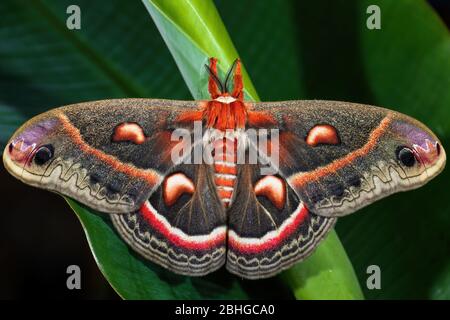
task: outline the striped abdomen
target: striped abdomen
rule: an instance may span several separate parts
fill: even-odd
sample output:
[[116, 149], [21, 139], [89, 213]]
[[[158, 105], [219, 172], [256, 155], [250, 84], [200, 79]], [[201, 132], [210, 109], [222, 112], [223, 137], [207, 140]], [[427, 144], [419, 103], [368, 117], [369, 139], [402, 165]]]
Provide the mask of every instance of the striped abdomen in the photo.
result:
[[225, 137], [217, 139], [213, 142], [214, 150], [214, 164], [215, 184], [217, 188], [218, 194], [224, 206], [227, 208], [231, 203], [233, 195], [237, 172], [237, 158], [236, 154], [237, 142], [236, 138]]

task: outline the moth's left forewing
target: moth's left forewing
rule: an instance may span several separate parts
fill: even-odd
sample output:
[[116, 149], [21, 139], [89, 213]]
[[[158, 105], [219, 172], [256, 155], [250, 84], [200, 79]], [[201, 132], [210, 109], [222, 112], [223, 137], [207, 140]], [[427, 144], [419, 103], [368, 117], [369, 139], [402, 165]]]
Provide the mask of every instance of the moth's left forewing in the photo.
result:
[[300, 199], [305, 202], [309, 210], [322, 216], [342, 216], [353, 212], [377, 200], [395, 192], [416, 188], [424, 184], [439, 173], [445, 165], [445, 152], [436, 136], [426, 127], [418, 121], [399, 113], [387, 109], [366, 105], [329, 101], [289, 101], [285, 102], [253, 104], [253, 110], [271, 115], [277, 121], [280, 132], [279, 165], [280, 174], [284, 176], [289, 184], [296, 192]]
[[[110, 213], [124, 213], [138, 210], [162, 181], [164, 174], [173, 164], [171, 160], [171, 149], [180, 141], [172, 141], [171, 137], [174, 121], [181, 112], [197, 109], [197, 102], [142, 99], [115, 99], [90, 102], [67, 106], [55, 109], [34, 118], [22, 126], [12, 138], [5, 150], [3, 157], [6, 168], [14, 175], [28, 184], [60, 193], [71, 197], [97, 210]], [[42, 146], [47, 146], [52, 149], [52, 158], [47, 161], [36, 161], [36, 151]]]

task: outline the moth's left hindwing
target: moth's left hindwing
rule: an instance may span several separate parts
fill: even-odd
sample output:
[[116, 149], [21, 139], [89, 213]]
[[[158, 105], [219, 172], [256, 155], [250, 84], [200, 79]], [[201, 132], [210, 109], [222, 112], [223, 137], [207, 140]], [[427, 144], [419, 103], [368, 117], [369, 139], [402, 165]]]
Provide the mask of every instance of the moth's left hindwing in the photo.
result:
[[[204, 275], [217, 269], [225, 263], [226, 254], [226, 216], [225, 211], [217, 195], [213, 181], [212, 170], [210, 166], [201, 164], [197, 165], [182, 164], [172, 168], [164, 180], [169, 182], [160, 185], [141, 209], [129, 214], [110, 215], [116, 228], [124, 240], [134, 249], [145, 257], [177, 273], [194, 276]], [[181, 179], [179, 175], [186, 179], [183, 183], [192, 183], [194, 189], [179, 195], [174, 203], [168, 202], [167, 197], [167, 192], [176, 192], [176, 188], [180, 188], [181, 184], [170, 185], [171, 177]]]

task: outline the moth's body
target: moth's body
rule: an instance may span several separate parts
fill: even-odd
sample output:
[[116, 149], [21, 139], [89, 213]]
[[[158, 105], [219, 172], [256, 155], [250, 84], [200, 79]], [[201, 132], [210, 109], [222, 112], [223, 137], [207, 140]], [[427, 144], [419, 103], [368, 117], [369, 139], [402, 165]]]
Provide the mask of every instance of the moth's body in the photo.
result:
[[[78, 104], [55, 109], [34, 118], [21, 127], [12, 138], [3, 155], [5, 166], [12, 174], [26, 183], [67, 195], [97, 210], [109, 213], [118, 232], [131, 247], [145, 257], [175, 272], [188, 275], [205, 275], [225, 264], [231, 272], [247, 278], [261, 278], [273, 275], [308, 256], [335, 223], [337, 217], [351, 213], [389, 194], [421, 186], [438, 174], [444, 167], [446, 159], [444, 150], [435, 135], [426, 127], [414, 119], [390, 110], [371, 106], [331, 101], [293, 101], [262, 103], [244, 102], [239, 64], [236, 65], [235, 86], [231, 94], [216, 79], [215, 60], [212, 60], [209, 87], [212, 98], [208, 101], [185, 101], [138, 99], [108, 100]], [[251, 152], [252, 142], [246, 132], [250, 130], [277, 129], [279, 133], [279, 147], [275, 149], [274, 136], [269, 137], [267, 150], [258, 150], [259, 163], [240, 162], [237, 155], [238, 145], [243, 146], [246, 157]], [[172, 161], [172, 150], [185, 146], [185, 141], [173, 140], [172, 133], [183, 128], [192, 138], [192, 145], [179, 161]], [[215, 146], [211, 163], [190, 164], [184, 161], [187, 155], [195, 157], [195, 147]], [[265, 161], [277, 171], [266, 175], [260, 173]], [[196, 120], [202, 124], [201, 136], [194, 135]]]

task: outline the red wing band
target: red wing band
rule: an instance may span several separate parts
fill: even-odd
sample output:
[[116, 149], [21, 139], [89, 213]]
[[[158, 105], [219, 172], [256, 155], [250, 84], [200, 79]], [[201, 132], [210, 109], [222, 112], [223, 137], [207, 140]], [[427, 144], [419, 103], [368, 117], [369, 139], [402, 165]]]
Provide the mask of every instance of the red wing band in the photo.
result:
[[139, 211], [128, 214], [116, 215], [117, 214], [110, 215], [115, 226], [122, 238], [135, 250], [146, 258], [176, 273], [193, 276], [200, 276], [211, 272], [221, 267], [225, 261], [225, 252], [226, 226], [215, 227], [209, 234], [201, 235], [188, 235], [180, 229], [171, 225], [165, 217], [158, 213], [156, 209], [151, 205], [149, 201], [146, 201]]

